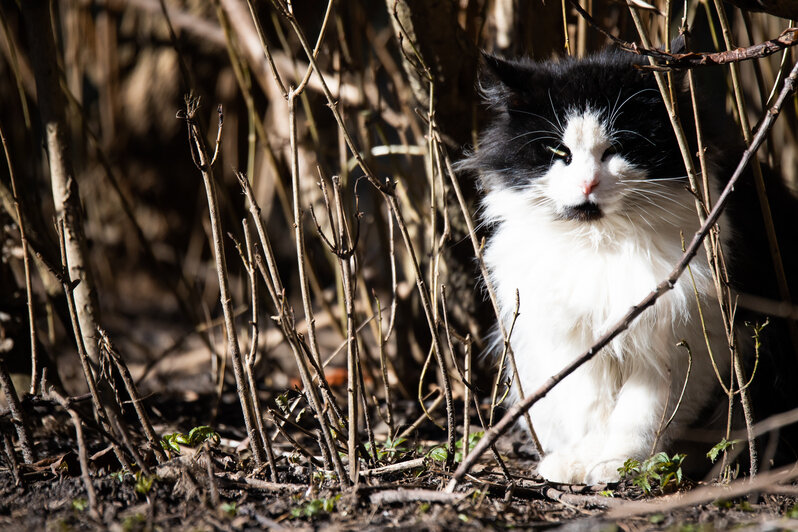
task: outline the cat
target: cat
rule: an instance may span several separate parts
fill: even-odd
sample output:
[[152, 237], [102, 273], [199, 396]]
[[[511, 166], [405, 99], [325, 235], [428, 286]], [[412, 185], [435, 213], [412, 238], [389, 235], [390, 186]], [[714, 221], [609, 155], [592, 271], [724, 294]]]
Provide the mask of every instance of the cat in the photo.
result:
[[[484, 250], [484, 260], [497, 296], [501, 320], [508, 331], [515, 320], [510, 342], [524, 394], [529, 394], [587, 349], [668, 275], [699, 226], [694, 196], [689, 192], [685, 166], [665, 107], [653, 75], [635, 67], [642, 59], [611, 48], [587, 58], [536, 63], [527, 59], [511, 60], [485, 55], [485, 72], [480, 83], [492, 119], [480, 135], [477, 147], [459, 166], [477, 174], [482, 193], [481, 220], [492, 232]], [[555, 387], [529, 411], [544, 453], [537, 472], [552, 482], [593, 484], [618, 481], [620, 469], [628, 458], [641, 460], [664, 448], [719, 397], [718, 372], [725, 380], [730, 373], [729, 349], [710, 267], [702, 249], [674, 286], [609, 345]], [[690, 98], [675, 75], [675, 94], [692, 150], [696, 154]], [[705, 124], [704, 138], [709, 158], [723, 159], [721, 131]], [[719, 164], [711, 164], [707, 179], [714, 196], [720, 191]], [[719, 224], [722, 241], [731, 243], [735, 234], [725, 214]], [[513, 384], [509, 401], [518, 401], [519, 393]], [[672, 422], [663, 430], [664, 421], [675, 412]]]

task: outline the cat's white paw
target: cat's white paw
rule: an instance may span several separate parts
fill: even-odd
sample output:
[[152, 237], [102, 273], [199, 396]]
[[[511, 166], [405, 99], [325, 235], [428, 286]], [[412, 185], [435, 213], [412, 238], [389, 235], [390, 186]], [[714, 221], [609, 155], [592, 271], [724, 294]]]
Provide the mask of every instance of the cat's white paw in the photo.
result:
[[601, 484], [619, 481], [619, 474], [618, 469], [623, 466], [623, 460], [614, 458], [597, 460], [593, 458], [588, 459], [581, 453], [571, 450], [567, 452], [554, 452], [547, 454], [538, 466], [538, 473], [546, 479], [552, 482], [571, 484]]
[[579, 459], [579, 455], [572, 452], [555, 452], [548, 453], [539, 464], [537, 469], [538, 473], [547, 480], [553, 482], [570, 484], [583, 483], [585, 478], [586, 471], [584, 463]]
[[620, 459], [607, 459], [592, 464], [586, 468], [586, 474], [584, 480], [584, 484], [598, 484], [615, 482], [619, 481], [620, 475], [618, 469], [623, 466], [624, 460]]

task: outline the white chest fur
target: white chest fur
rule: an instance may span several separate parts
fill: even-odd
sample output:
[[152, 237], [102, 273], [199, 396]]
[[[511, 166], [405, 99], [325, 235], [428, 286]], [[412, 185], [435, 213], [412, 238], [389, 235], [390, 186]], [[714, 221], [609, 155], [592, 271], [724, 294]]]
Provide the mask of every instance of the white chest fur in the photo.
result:
[[[497, 225], [484, 254], [496, 292], [504, 324], [508, 330], [515, 310], [516, 290], [521, 300], [511, 342], [525, 395], [534, 391], [546, 380], [583, 352], [666, 277], [682, 253], [680, 230], [688, 239], [697, 228], [688, 193], [683, 194], [680, 207], [670, 206], [668, 218], [655, 214], [645, 222], [617, 213], [589, 223], [556, 219], [535, 200], [535, 194], [516, 190], [502, 190], [489, 193], [484, 200], [484, 218]], [[533, 423], [548, 455], [540, 465], [539, 473], [553, 481], [590, 483], [617, 479], [617, 470], [628, 457], [643, 459], [652, 451], [656, 438], [664, 446], [672, 433], [692, 420], [710, 392], [714, 379], [699, 318], [696, 294], [700, 298], [714, 352], [721, 353], [726, 342], [717, 315], [711, 274], [701, 254], [691, 265], [692, 279], [688, 275], [593, 360], [568, 377], [531, 410]], [[683, 386], [688, 358], [687, 349], [676, 344], [683, 340], [690, 346], [694, 359], [685, 400], [669, 432], [658, 436], [664, 409], [670, 413]]]

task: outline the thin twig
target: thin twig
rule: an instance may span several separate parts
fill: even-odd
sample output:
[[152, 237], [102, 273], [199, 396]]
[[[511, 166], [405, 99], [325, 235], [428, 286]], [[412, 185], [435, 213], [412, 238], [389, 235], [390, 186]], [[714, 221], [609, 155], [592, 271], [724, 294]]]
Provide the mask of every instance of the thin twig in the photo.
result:
[[10, 178], [11, 187], [22, 249], [29, 324], [31, 357], [31, 379], [30, 392], [33, 396], [38, 394], [41, 375], [41, 363], [38, 352], [34, 305], [31, 276], [30, 260], [25, 225], [21, 212], [17, 187], [9, 150], [4, 132], [0, 124], [0, 139], [2, 143]]
[[252, 451], [257, 464], [262, 464], [265, 457], [262, 442], [256, 429], [254, 408], [251, 402], [251, 397], [243, 366], [243, 362], [235, 326], [229, 283], [216, 190], [212, 166], [204, 140], [194, 116], [199, 108], [199, 101], [186, 96], [186, 111], [178, 113], [178, 118], [182, 118], [186, 121], [192, 158], [203, 179], [208, 205], [211, 224], [212, 242], [219, 285], [221, 304], [224, 316], [228, 352], [232, 360], [237, 390]]
[[81, 475], [87, 494], [90, 513], [97, 519], [100, 514], [97, 504], [97, 496], [89, 472], [88, 460], [81, 419], [77, 413], [66, 399], [51, 388], [47, 393], [51, 397], [66, 410], [70, 417], [75, 429], [78, 448], [78, 453], [81, 470]]
[[594, 18], [580, 6], [577, 0], [567, 0], [587, 22], [621, 49], [625, 51], [653, 58], [665, 63], [640, 67], [647, 70], [663, 71], [673, 69], [686, 69], [713, 65], [728, 64], [766, 57], [780, 51], [798, 44], [798, 28], [787, 28], [776, 38], [745, 48], [736, 48], [714, 53], [694, 53], [674, 54], [645, 45], [641, 46], [636, 43], [631, 43], [618, 38], [597, 23]]
[[[68, 309], [75, 338], [79, 357], [86, 382], [92, 399], [92, 403], [98, 420], [102, 429], [108, 433], [113, 434], [104, 403], [100, 399], [97, 384], [81, 330], [81, 326], [79, 322], [77, 306], [74, 294], [74, 289], [80, 280], [72, 281], [70, 277], [70, 272], [66, 246], [65, 225], [63, 218], [59, 218], [56, 226], [59, 242], [62, 261], [62, 270], [60, 277], [67, 300]], [[114, 441], [110, 441], [115, 455], [124, 468], [132, 469], [118, 445]]]
[[145, 434], [149, 442], [151, 450], [153, 451], [159, 463], [166, 461], [166, 457], [161, 447], [159, 439], [155, 432], [148, 415], [142, 404], [143, 402], [134, 382], [129, 370], [111, 341], [107, 334], [102, 328], [98, 328], [99, 340], [99, 347], [101, 355], [111, 360], [114, 364], [123, 382]]
[[8, 372], [4, 359], [0, 358], [0, 389], [2, 390], [8, 404], [12, 420], [16, 430], [22, 448], [22, 452], [25, 463], [30, 464], [36, 461], [37, 457], [27, 418], [21, 404], [13, 382]]
[[255, 262], [254, 248], [247, 220], [243, 219], [242, 224], [245, 238], [246, 252], [246, 257], [242, 256], [247, 272], [250, 285], [250, 297], [252, 309], [251, 320], [250, 349], [245, 359], [245, 369], [249, 385], [259, 433], [264, 445], [270, 470], [271, 481], [278, 482], [274, 452], [263, 422], [263, 418], [254, 375], [258, 348], [259, 330], [259, 295], [257, 273]]

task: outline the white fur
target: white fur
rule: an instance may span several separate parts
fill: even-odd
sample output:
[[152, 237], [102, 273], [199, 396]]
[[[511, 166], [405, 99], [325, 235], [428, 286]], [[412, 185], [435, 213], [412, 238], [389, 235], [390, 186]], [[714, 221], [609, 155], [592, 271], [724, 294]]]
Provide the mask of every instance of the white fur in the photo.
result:
[[[688, 242], [698, 227], [693, 199], [680, 182], [637, 182], [645, 176], [619, 155], [601, 156], [610, 144], [611, 136], [596, 113], [569, 114], [563, 125], [563, 142], [572, 152], [570, 165], [558, 159], [544, 176], [530, 176], [530, 185], [488, 191], [483, 203], [485, 221], [496, 225], [484, 256], [498, 297], [502, 322], [509, 331], [515, 309], [516, 289], [520, 295], [520, 309], [511, 339], [524, 394], [533, 393], [551, 376], [585, 351], [667, 276], [682, 254], [681, 231]], [[572, 483], [594, 483], [618, 480], [618, 469], [627, 458], [644, 459], [667, 444], [676, 431], [693, 421], [716, 385], [699, 319], [693, 282], [686, 272], [671, 290], [592, 360], [575, 371], [531, 409], [531, 419], [546, 453], [538, 472], [548, 480]], [[690, 266], [720, 372], [728, 371], [728, 356], [711, 274], [702, 250]], [[689, 352], [676, 344], [684, 339], [692, 350], [693, 362], [685, 397], [673, 422], [653, 449], [662, 418], [670, 417], [684, 384]], [[592, 222], [558, 218], [565, 207], [578, 205], [590, 200], [600, 206], [605, 216]], [[600, 183], [585, 195], [584, 182], [596, 177]], [[510, 400], [518, 400], [514, 389]]]

